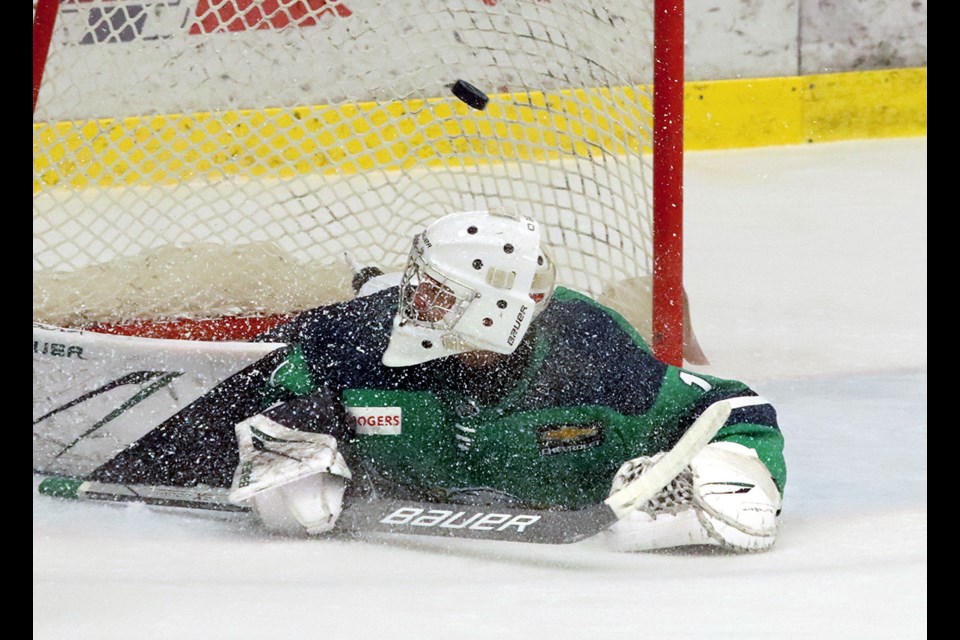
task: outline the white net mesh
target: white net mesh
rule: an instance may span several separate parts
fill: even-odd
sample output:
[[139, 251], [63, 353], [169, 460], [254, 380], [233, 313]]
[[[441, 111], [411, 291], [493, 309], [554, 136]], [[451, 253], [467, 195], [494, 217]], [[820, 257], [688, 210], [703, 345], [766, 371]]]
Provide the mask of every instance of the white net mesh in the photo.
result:
[[[61, 0], [34, 117], [34, 320], [62, 325], [293, 312], [351, 295], [344, 251], [361, 263], [391, 269], [403, 264], [412, 235], [445, 212], [504, 205], [541, 221], [559, 269], [559, 282], [597, 296], [623, 282], [647, 283], [651, 268], [650, 116], [653, 35], [650, 1], [566, 2], [543, 0], [272, 0], [173, 0], [137, 3]], [[458, 78], [475, 86], [490, 100], [484, 110], [473, 109], [450, 92]], [[635, 298], [625, 312], [646, 316]]]

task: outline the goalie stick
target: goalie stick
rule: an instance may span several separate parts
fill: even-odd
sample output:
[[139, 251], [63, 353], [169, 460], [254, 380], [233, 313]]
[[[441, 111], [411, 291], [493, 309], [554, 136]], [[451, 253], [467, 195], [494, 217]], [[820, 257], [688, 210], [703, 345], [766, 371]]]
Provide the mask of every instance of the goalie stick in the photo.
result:
[[[674, 479], [711, 440], [725, 423], [737, 400], [722, 400], [710, 405], [687, 430], [674, 447], [636, 479], [598, 504], [575, 510], [560, 511], [508, 508], [491, 505], [480, 506], [373, 498], [347, 504], [337, 521], [337, 530], [350, 532], [425, 535], [547, 544], [566, 544], [580, 541], [598, 534], [648, 500]], [[162, 487], [110, 484], [51, 476], [40, 483], [39, 492], [46, 495], [79, 499], [145, 503], [154, 505], [244, 512], [250, 509], [231, 504], [227, 499], [228, 489], [205, 487]]]

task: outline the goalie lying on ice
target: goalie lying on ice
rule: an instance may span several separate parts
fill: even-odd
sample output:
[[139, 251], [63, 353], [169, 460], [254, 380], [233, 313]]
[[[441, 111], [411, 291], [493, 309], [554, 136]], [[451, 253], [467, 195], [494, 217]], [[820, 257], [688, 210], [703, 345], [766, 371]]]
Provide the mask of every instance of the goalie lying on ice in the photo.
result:
[[677, 441], [702, 410], [720, 399], [737, 399], [736, 407], [714, 439], [668, 487], [612, 526], [603, 536], [618, 550], [637, 551], [689, 545], [713, 545], [736, 551], [766, 550], [775, 542], [786, 474], [782, 438], [772, 406], [741, 382], [692, 373], [657, 360], [644, 340], [619, 314], [574, 291], [555, 285], [555, 266], [541, 245], [536, 221], [484, 210], [446, 215], [415, 237], [400, 285], [309, 311], [257, 339], [290, 345], [264, 389], [263, 410], [236, 423], [238, 462], [232, 477], [231, 502], [252, 507], [269, 530], [320, 535], [334, 528], [345, 498], [363, 494], [477, 504], [492, 500], [530, 508], [573, 509], [596, 503], [637, 476]]

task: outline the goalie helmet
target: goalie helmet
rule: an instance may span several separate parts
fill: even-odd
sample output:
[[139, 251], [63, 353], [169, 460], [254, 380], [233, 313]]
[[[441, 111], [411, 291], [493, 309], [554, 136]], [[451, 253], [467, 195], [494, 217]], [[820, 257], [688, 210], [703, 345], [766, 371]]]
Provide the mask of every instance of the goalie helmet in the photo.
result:
[[408, 366], [455, 354], [479, 350], [508, 354], [516, 349], [534, 318], [546, 308], [552, 295], [556, 278], [555, 265], [541, 246], [539, 224], [531, 218], [496, 211], [479, 210], [450, 214], [438, 220], [414, 238], [401, 283], [398, 310], [394, 318], [389, 343], [382, 359], [384, 365], [393, 367]]

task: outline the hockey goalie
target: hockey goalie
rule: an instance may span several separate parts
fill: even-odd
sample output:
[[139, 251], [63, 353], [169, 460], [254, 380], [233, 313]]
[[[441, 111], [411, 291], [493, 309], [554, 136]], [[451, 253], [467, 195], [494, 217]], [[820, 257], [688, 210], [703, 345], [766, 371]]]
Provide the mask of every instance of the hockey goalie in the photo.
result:
[[679, 471], [666, 477], [651, 496], [634, 504], [599, 534], [614, 550], [639, 551], [703, 545], [733, 552], [767, 551], [777, 539], [786, 469], [775, 408], [744, 383], [696, 373], [658, 361], [638, 332], [617, 312], [580, 293], [556, 284], [557, 266], [541, 242], [539, 224], [533, 219], [496, 211], [471, 211], [446, 214], [414, 237], [404, 273], [367, 281], [354, 299], [309, 310], [247, 342], [214, 343], [107, 336], [34, 325], [34, 469], [60, 480], [60, 495], [111, 488], [118, 494], [184, 496], [210, 507], [251, 510], [264, 530], [285, 535], [323, 537], [344, 528], [351, 506], [384, 497], [421, 505], [469, 505], [547, 513], [570, 513], [600, 503], [653, 473], [708, 408], [724, 400], [732, 408], [703, 445], [690, 452]]

